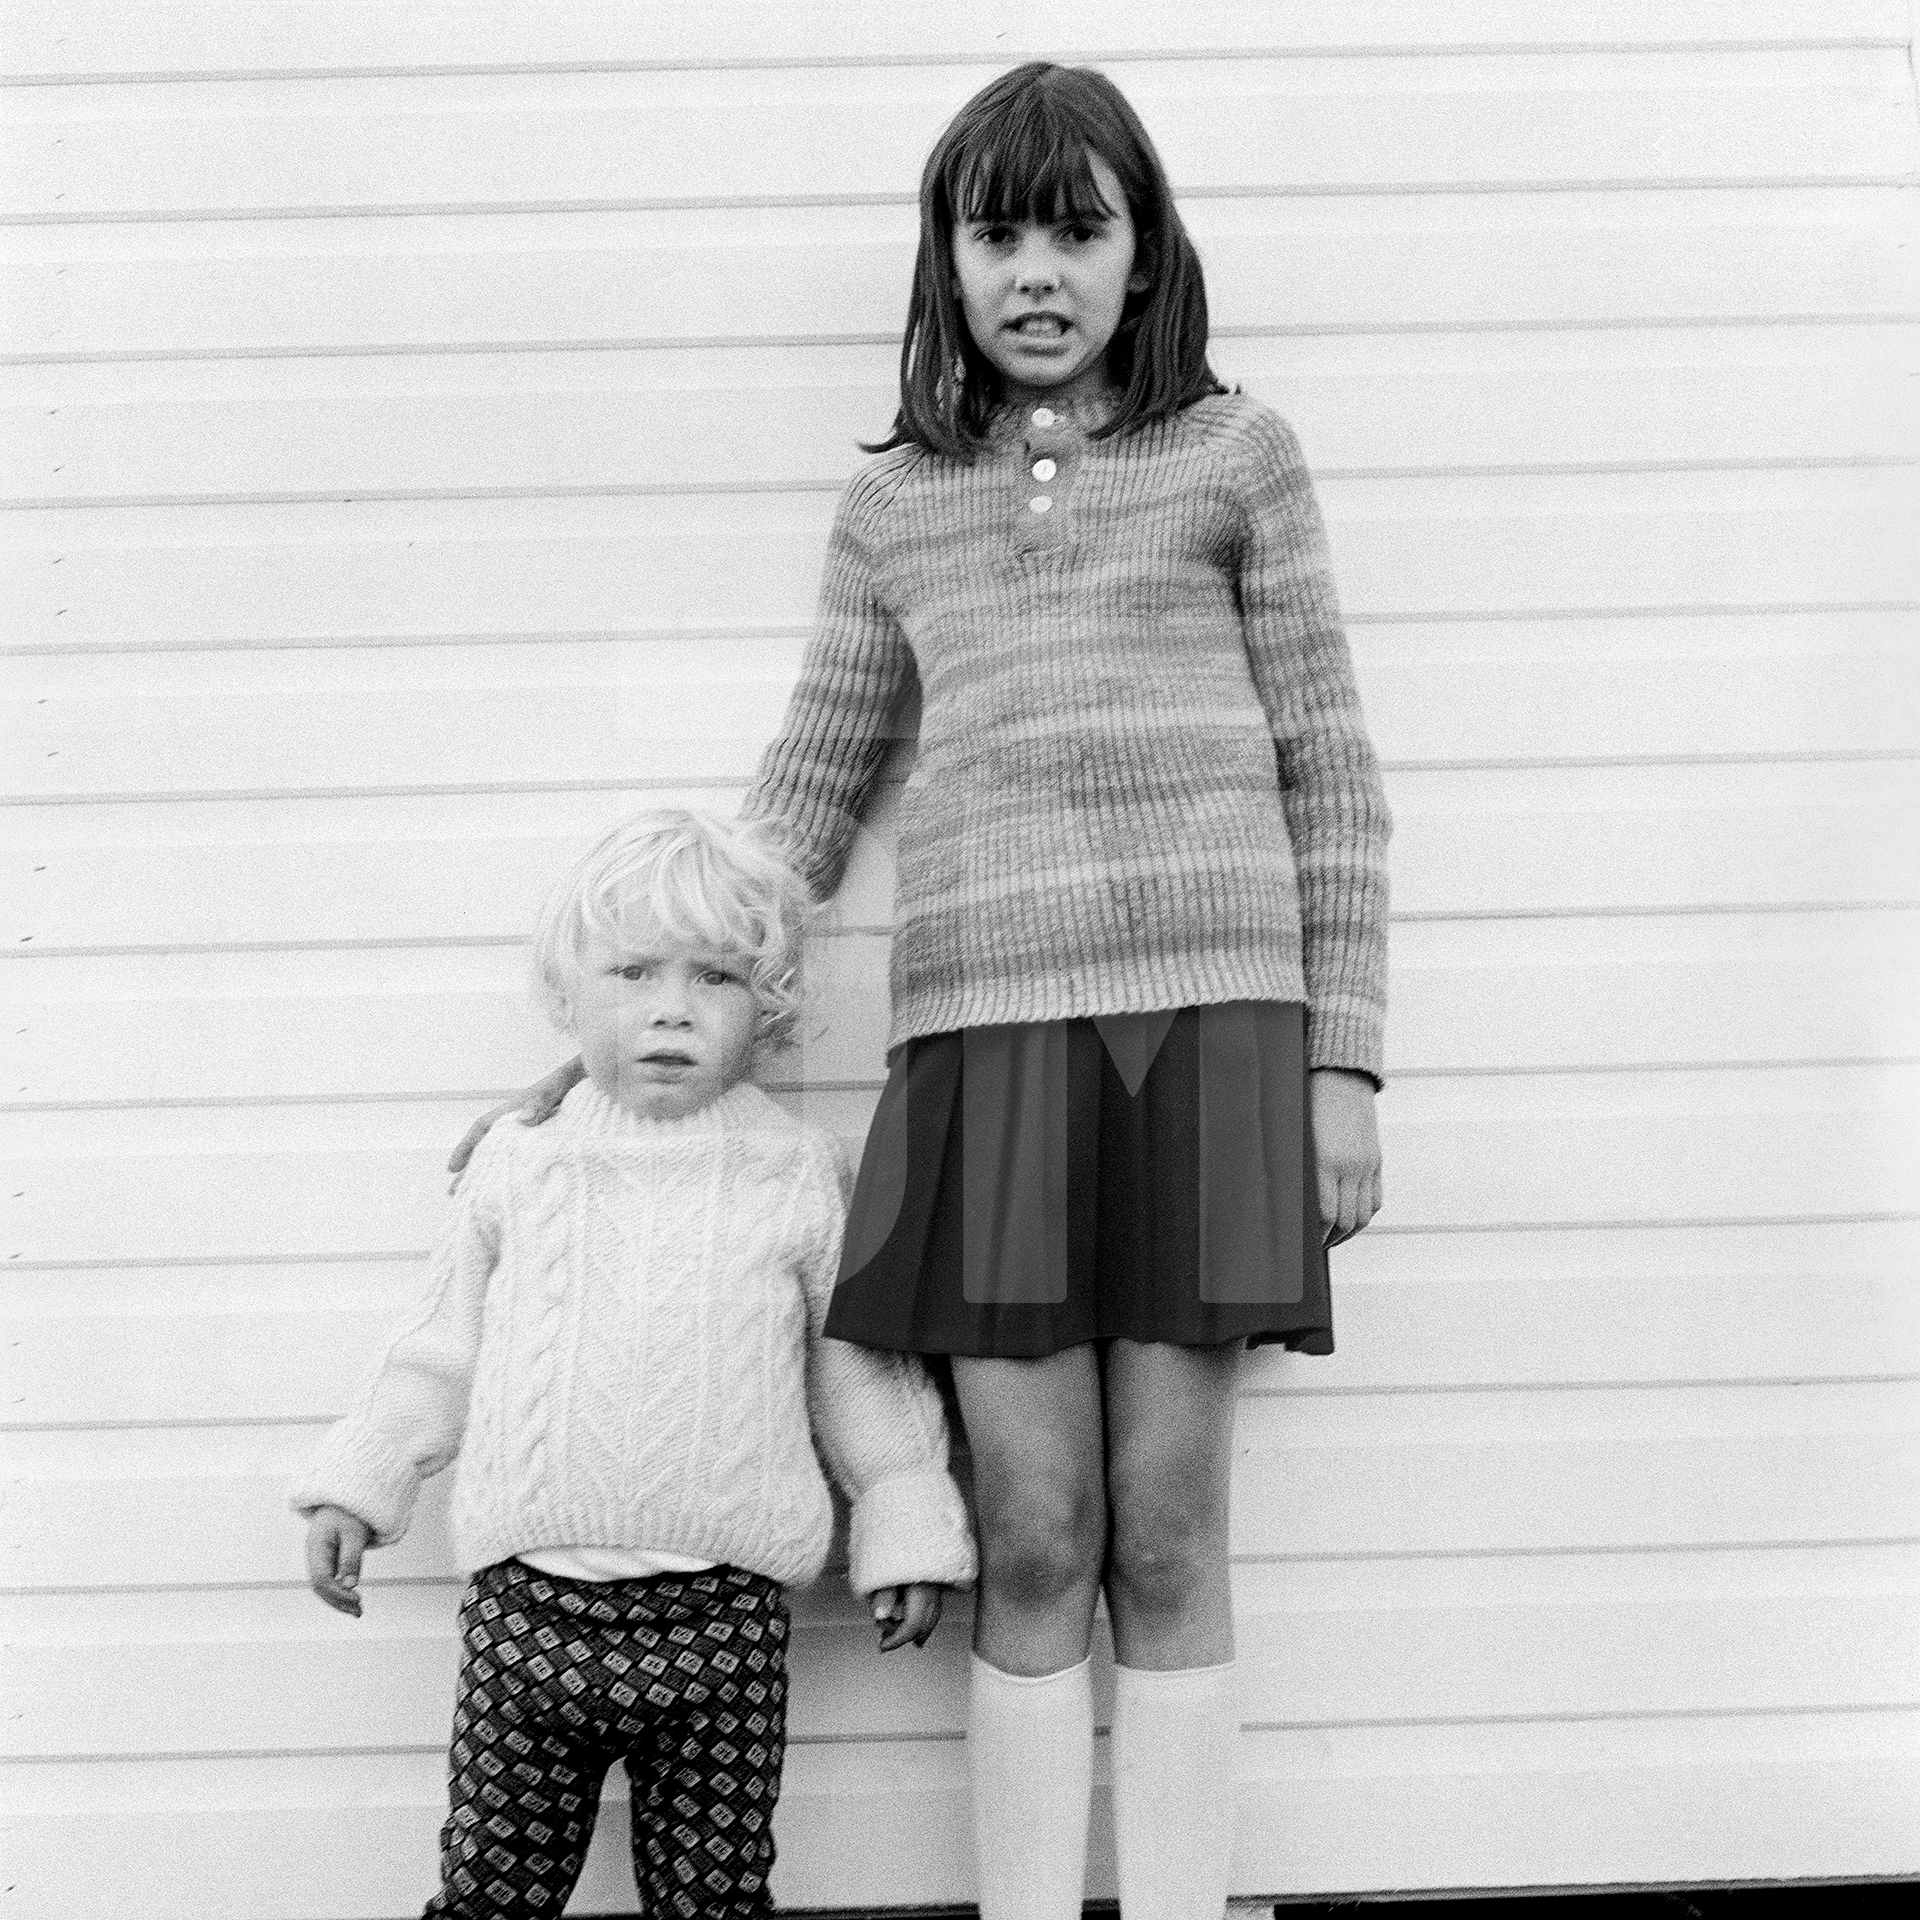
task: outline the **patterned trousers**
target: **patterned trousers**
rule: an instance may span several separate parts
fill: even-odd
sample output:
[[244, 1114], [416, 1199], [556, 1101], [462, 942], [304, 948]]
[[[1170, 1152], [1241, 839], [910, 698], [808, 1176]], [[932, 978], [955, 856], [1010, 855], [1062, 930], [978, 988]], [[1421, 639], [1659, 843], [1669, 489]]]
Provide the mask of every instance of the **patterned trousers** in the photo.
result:
[[459, 1616], [464, 1649], [450, 1755], [450, 1812], [442, 1832], [442, 1887], [425, 1914], [465, 1920], [542, 1920], [559, 1915], [580, 1874], [606, 1772], [615, 1759], [624, 1760], [631, 1781], [633, 1866], [649, 1920], [762, 1920], [773, 1912], [767, 1882], [775, 1854], [771, 1825], [784, 1751], [786, 1605], [777, 1583], [738, 1567], [597, 1584], [558, 1578], [509, 1559], [475, 1575]]

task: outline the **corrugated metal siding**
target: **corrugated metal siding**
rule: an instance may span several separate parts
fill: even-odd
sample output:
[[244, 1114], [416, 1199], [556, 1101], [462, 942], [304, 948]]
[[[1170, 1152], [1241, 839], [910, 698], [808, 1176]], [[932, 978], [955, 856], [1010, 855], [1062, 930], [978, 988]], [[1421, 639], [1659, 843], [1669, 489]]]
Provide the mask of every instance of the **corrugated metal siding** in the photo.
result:
[[[396, 1915], [429, 1886], [454, 1648], [441, 1509], [375, 1567], [366, 1621], [338, 1621], [306, 1595], [279, 1490], [415, 1285], [448, 1147], [480, 1101], [546, 1067], [555, 1048], [521, 997], [521, 931], [555, 861], [623, 808], [670, 793], [732, 803], [797, 662], [834, 491], [887, 413], [920, 156], [947, 112], [1025, 48], [1102, 59], [1160, 138], [1209, 266], [1221, 364], [1294, 418], [1321, 479], [1363, 684], [1398, 814], [1387, 1210], [1338, 1260], [1339, 1354], [1259, 1358], [1242, 1408], [1235, 1547], [1251, 1778], [1236, 1883], [1246, 1893], [1916, 1872], [1920, 1421], [1920, 833], [1916, 829], [1914, 93], [1908, 9], [1889, 0], [1111, 6], [377, 6], [12, 7], [6, 188], [9, 811], [7, 1531], [9, 1900], [34, 1915]], [[803, 1598], [779, 1891], [790, 1906], [964, 1899], [962, 1608], [924, 1659], [883, 1665], [831, 1582]], [[857, 1140], [880, 1071], [888, 878], [884, 829], [860, 851], [792, 1096]], [[610, 1806], [577, 1909], [628, 1907], [623, 1812]]]

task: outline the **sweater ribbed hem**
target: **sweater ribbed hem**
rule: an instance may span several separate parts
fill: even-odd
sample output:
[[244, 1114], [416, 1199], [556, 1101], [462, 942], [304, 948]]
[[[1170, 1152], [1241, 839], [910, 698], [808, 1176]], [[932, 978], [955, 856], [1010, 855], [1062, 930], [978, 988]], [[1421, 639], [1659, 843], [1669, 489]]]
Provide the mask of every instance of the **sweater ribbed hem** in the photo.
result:
[[[539, 1525], [521, 1524], [455, 1526], [453, 1544], [458, 1564], [467, 1574], [523, 1554], [561, 1546], [639, 1546], [738, 1566], [786, 1586], [805, 1587], [817, 1579], [825, 1565], [831, 1541], [830, 1529], [823, 1528], [802, 1539], [782, 1539], [763, 1530], [719, 1526], [648, 1529], [640, 1527], [614, 1529], [622, 1533], [646, 1534], [645, 1539], [582, 1539], [580, 1533], [541, 1515]], [[610, 1529], [589, 1527], [583, 1531], [604, 1533]], [[569, 1538], [547, 1537], [568, 1532]]]
[[974, 1027], [1092, 1017], [1249, 1000], [1304, 1002], [1308, 996], [1300, 967], [1283, 955], [1259, 955], [1210, 961], [1187, 955], [1164, 967], [1139, 959], [1105, 968], [1080, 964], [1059, 972], [928, 986], [905, 983], [897, 988], [889, 1049], [913, 1037]]

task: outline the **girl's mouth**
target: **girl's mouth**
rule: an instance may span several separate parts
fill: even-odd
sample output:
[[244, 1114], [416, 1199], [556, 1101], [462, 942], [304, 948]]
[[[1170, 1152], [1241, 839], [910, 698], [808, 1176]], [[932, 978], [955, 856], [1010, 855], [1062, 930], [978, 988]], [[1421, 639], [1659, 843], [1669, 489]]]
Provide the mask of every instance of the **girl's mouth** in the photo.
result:
[[1051, 340], [1061, 338], [1068, 329], [1069, 323], [1058, 315], [1043, 313], [1026, 315], [1007, 323], [1007, 329], [1023, 337]]

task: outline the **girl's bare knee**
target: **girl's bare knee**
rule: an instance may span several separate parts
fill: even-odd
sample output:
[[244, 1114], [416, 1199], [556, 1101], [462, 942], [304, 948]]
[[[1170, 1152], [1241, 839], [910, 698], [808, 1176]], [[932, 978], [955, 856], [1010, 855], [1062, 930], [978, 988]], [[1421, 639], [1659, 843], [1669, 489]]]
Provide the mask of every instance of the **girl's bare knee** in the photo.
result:
[[1113, 1601], [1140, 1613], [1173, 1616], [1185, 1613], [1212, 1582], [1224, 1557], [1224, 1544], [1211, 1524], [1196, 1524], [1192, 1514], [1162, 1512], [1135, 1517], [1130, 1523], [1117, 1523], [1106, 1567], [1107, 1582]]
[[1102, 1530], [1099, 1514], [1071, 1506], [1047, 1510], [1025, 1509], [1015, 1521], [982, 1521], [981, 1579], [998, 1602], [1023, 1608], [1049, 1607], [1096, 1584], [1100, 1574]]

